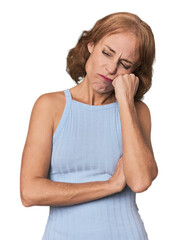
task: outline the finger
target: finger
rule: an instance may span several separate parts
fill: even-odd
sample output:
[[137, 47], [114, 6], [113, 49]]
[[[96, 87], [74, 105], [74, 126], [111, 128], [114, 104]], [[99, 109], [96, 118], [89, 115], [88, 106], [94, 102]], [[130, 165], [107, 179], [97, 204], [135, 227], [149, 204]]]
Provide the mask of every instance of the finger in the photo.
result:
[[130, 72], [129, 76], [134, 79], [136, 77], [135, 74], [131, 73]]

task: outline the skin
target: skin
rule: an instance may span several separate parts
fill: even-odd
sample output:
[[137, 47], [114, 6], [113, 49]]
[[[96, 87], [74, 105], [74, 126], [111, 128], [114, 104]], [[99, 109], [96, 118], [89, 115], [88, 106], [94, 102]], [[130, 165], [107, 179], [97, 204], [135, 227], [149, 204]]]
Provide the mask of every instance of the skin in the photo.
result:
[[[94, 105], [101, 105], [113, 102], [117, 99], [119, 105], [121, 118], [123, 147], [123, 155], [120, 159], [116, 168], [116, 172], [110, 180], [110, 184], [114, 184], [118, 172], [122, 180], [123, 186], [128, 185], [136, 192], [140, 192], [145, 191], [156, 177], [158, 173], [158, 169], [155, 160], [151, 142], [151, 122], [150, 111], [146, 104], [141, 101], [135, 103], [134, 99], [139, 83], [139, 78], [133, 74], [134, 71], [139, 64], [138, 43], [136, 36], [131, 32], [123, 32], [103, 37], [96, 45], [92, 42], [88, 44], [88, 50], [90, 54], [89, 58], [86, 64], [86, 76], [81, 84], [79, 84], [70, 90], [74, 99], [76, 93], [79, 96], [78, 100], [87, 104]], [[101, 74], [113, 80], [111, 82], [107, 82], [100, 76], [97, 74]]]
[[[100, 105], [110, 103], [116, 101], [116, 97], [114, 93], [114, 87], [112, 82], [107, 82], [101, 77], [97, 74], [101, 74], [109, 78], [114, 80], [117, 76], [132, 73], [135, 69], [138, 63], [139, 58], [138, 51], [138, 46], [137, 39], [133, 33], [127, 32], [115, 34], [102, 38], [95, 46], [92, 42], [88, 44], [88, 51], [90, 52], [90, 56], [86, 64], [86, 76], [82, 82], [75, 87], [71, 89], [71, 93], [74, 99], [78, 98], [78, 100], [87, 104], [94, 105]], [[133, 64], [128, 63], [122, 59], [130, 60]], [[114, 54], [107, 46], [116, 52]]]
[[[123, 155], [119, 160], [113, 175], [109, 180], [105, 181], [82, 183], [71, 183], [57, 182], [47, 179], [50, 164], [52, 149], [52, 138], [63, 112], [65, 104], [65, 97], [64, 92], [47, 93], [40, 96], [34, 104], [31, 115], [28, 132], [22, 156], [20, 179], [20, 186], [21, 198], [23, 205], [27, 207], [36, 205], [51, 206], [59, 206], [72, 205], [97, 199], [122, 191], [126, 184], [135, 192], [140, 192], [145, 191], [156, 177], [158, 172], [151, 144], [150, 136], [151, 132], [151, 119], [148, 107], [142, 102], [134, 103], [133, 98], [138, 86], [139, 80], [133, 73], [135, 68], [139, 63], [138, 49], [137, 40], [132, 33], [120, 33], [105, 37], [95, 45], [92, 43], [87, 44], [90, 56], [86, 64], [86, 70], [87, 74], [84, 80], [76, 86], [70, 89], [72, 98], [90, 105], [99, 105], [108, 104], [117, 100], [119, 104], [121, 119], [123, 147]], [[109, 83], [103, 80], [97, 73], [107, 76], [113, 80]], [[129, 64], [122, 60], [125, 59], [130, 61], [134, 64]], [[108, 49], [105, 45], [107, 45], [115, 51], [114, 53]], [[127, 70], [124, 66], [130, 67]]]

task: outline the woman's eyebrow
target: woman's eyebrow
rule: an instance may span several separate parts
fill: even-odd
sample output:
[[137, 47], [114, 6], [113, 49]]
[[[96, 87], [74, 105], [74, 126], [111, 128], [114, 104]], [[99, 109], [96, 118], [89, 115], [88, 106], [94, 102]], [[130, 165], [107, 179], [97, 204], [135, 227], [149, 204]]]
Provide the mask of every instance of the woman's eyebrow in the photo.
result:
[[116, 53], [112, 48], [105, 44], [105, 46], [109, 48], [109, 50], [113, 52], [114, 53]]
[[[115, 50], [114, 50], [109, 46], [105, 44], [105, 46], [109, 48], [109, 50], [113, 52], [114, 53], [116, 53]], [[124, 61], [128, 63], [132, 64], [134, 63], [126, 59], [121, 59]]]

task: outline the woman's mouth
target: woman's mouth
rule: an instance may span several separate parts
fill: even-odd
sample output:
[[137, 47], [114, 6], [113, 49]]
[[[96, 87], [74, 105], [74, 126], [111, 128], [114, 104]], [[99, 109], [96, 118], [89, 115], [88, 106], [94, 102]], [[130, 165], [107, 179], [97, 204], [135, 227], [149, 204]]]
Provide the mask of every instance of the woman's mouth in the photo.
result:
[[108, 82], [112, 82], [113, 80], [109, 78], [106, 77], [106, 76], [99, 74], [98, 75], [104, 79], [104, 80]]

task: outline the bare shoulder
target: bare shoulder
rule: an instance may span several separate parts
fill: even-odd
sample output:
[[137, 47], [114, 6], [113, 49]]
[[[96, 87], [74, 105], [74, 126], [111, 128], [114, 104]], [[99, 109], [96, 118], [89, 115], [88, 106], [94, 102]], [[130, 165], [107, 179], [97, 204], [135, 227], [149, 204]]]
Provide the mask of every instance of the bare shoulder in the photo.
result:
[[46, 119], [52, 130], [52, 133], [54, 133], [58, 123], [59, 122], [63, 112], [65, 105], [66, 100], [65, 99], [65, 95], [64, 91], [57, 91], [59, 92], [55, 92], [45, 93], [39, 96], [35, 102], [32, 110], [31, 119], [32, 122], [34, 118], [36, 119], [37, 114], [38, 116], [40, 115], [41, 120], [44, 119]]
[[154, 151], [152, 150], [151, 141], [151, 116], [149, 108], [146, 104], [147, 103], [141, 102], [143, 101], [139, 101], [135, 103], [135, 107], [137, 112], [138, 120], [139, 121], [142, 132], [143, 135], [150, 148], [151, 151]]
[[40, 97], [42, 102], [43, 101], [45, 106], [48, 110], [52, 120], [52, 127], [53, 135], [61, 118], [65, 107], [66, 100], [64, 91], [58, 91], [56, 92], [46, 93], [40, 96], [39, 99]]
[[136, 109], [138, 112], [147, 113], [147, 114], [150, 113], [149, 106], [148, 108], [147, 104], [140, 100], [141, 101], [136, 101], [135, 104]]
[[55, 92], [45, 93], [39, 96], [36, 101], [35, 104], [39, 105], [43, 108], [47, 110], [53, 117], [56, 113], [56, 111], [59, 111], [65, 104], [65, 96], [64, 91], [57, 91], [59, 92]]
[[55, 103], [60, 103], [65, 101], [65, 96], [64, 91], [59, 91], [55, 92], [45, 93], [41, 95], [37, 98], [36, 102], [40, 102], [40, 103], [45, 105], [45, 103], [47, 107], [49, 103], [52, 106], [50, 107], [54, 106]]
[[140, 121], [145, 122], [145, 123], [150, 125], [151, 123], [151, 115], [150, 110], [146, 103], [145, 103], [142, 101], [138, 101], [136, 102], [135, 103], [135, 107]]

